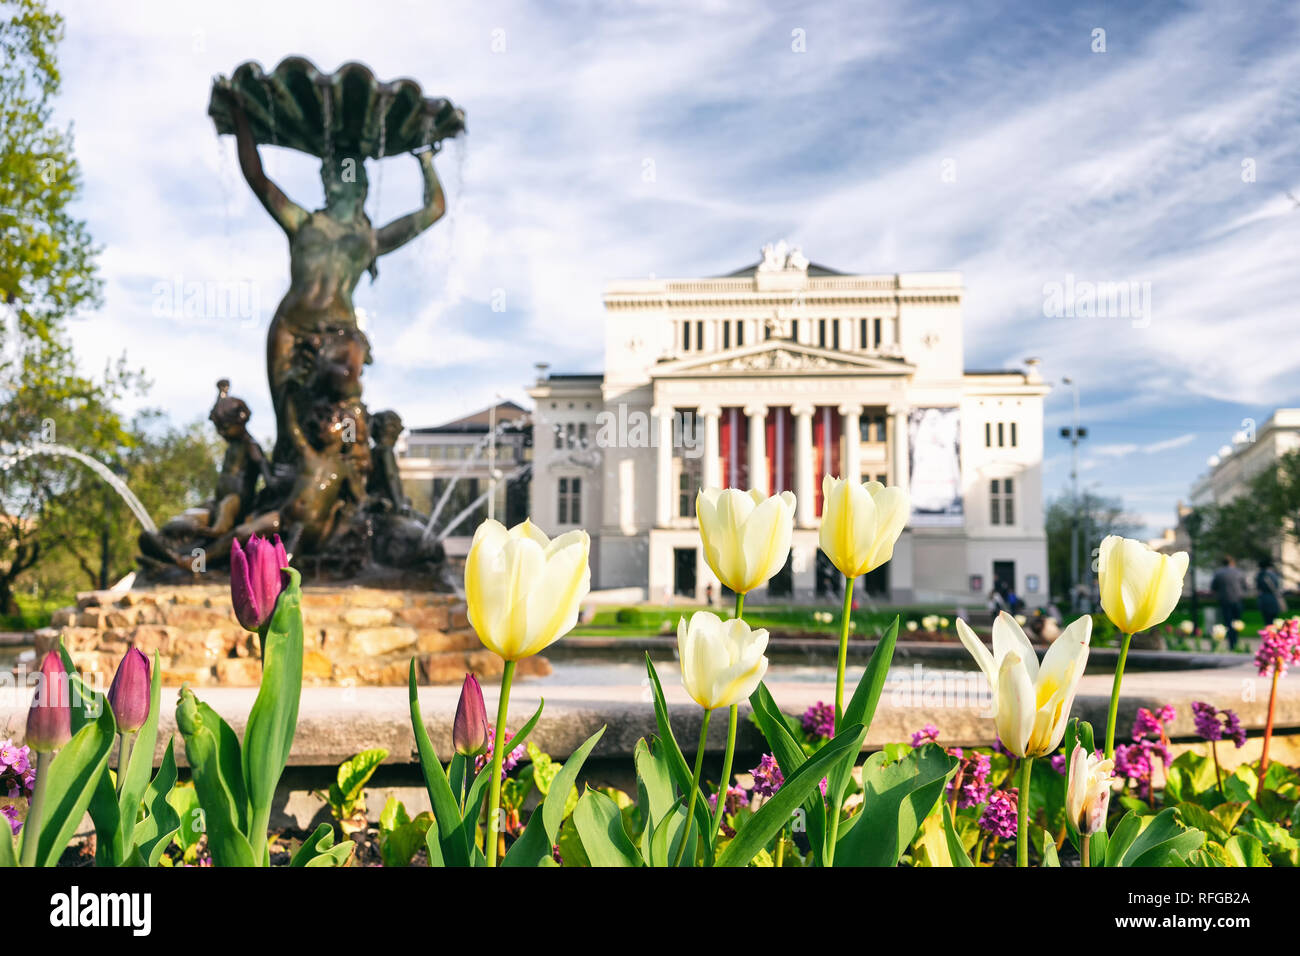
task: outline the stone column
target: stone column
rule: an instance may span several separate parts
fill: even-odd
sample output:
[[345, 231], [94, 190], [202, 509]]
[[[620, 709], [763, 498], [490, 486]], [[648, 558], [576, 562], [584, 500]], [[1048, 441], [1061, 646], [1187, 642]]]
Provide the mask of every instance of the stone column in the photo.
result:
[[906, 406], [892, 404], [888, 409], [891, 424], [890, 449], [892, 464], [892, 484], [910, 491], [908, 439], [908, 419]]
[[842, 463], [842, 477], [857, 483], [861, 483], [860, 430], [860, 418], [864, 407], [859, 404], [846, 404], [840, 406], [839, 410], [842, 416], [842, 434], [844, 442], [844, 457]]
[[765, 496], [768, 494], [768, 485], [766, 443], [766, 425], [767, 407], [763, 405], [751, 405], [745, 407], [744, 412], [748, 418], [748, 456], [749, 488], [758, 491]]
[[703, 474], [703, 488], [723, 488], [723, 481], [720, 470], [719, 421], [721, 410], [719, 406], [701, 406], [697, 413], [704, 418], [705, 428]]
[[674, 433], [673, 435], [674, 409], [670, 405], [654, 409], [658, 427], [657, 472], [656, 487], [656, 526], [665, 527], [670, 526], [673, 516], [674, 487], [673, 482]]
[[796, 523], [801, 529], [815, 526], [815, 497], [812, 426], [814, 408], [810, 405], [795, 405], [791, 410], [795, 424], [794, 492], [796, 496]]

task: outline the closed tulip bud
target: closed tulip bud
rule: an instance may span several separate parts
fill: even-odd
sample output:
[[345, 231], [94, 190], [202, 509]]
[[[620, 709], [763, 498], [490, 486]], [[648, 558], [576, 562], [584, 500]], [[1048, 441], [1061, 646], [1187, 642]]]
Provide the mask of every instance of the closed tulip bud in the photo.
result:
[[1092, 834], [1105, 828], [1113, 779], [1112, 769], [1114, 761], [1101, 759], [1098, 755], [1088, 753], [1082, 745], [1076, 744], [1070, 759], [1068, 774], [1066, 801], [1067, 814], [1082, 834]]
[[488, 743], [488, 720], [483, 695], [476, 677], [472, 674], [466, 674], [453, 723], [453, 745], [456, 752], [467, 757], [478, 756], [486, 751]]
[[236, 539], [232, 544], [230, 560], [231, 593], [232, 603], [239, 623], [249, 631], [258, 632], [267, 625], [273, 614], [278, 597], [283, 586], [281, 570], [289, 565], [286, 553], [278, 535], [271, 541], [255, 535], [248, 540], [246, 547], [242, 548]]
[[465, 565], [465, 586], [468, 618], [483, 644], [509, 662], [537, 654], [566, 634], [577, 622], [580, 606], [590, 589], [589, 549], [591, 540], [585, 531], [570, 531], [551, 540], [528, 520], [508, 530], [496, 520], [487, 520], [478, 526]]
[[1051, 644], [1040, 665], [1029, 641], [1010, 615], [1001, 611], [993, 625], [993, 650], [991, 654], [980, 639], [962, 619], [956, 620], [959, 637], [982, 669], [991, 687], [995, 709], [995, 724], [999, 737], [1007, 750], [1017, 757], [1037, 757], [1056, 751], [1064, 734], [1079, 680], [1086, 666], [1092, 626], [1090, 615], [1078, 618]]
[[1115, 626], [1125, 634], [1134, 634], [1158, 625], [1166, 620], [1175, 607], [1181, 595], [1188, 564], [1187, 551], [1166, 555], [1155, 551], [1142, 542], [1110, 534], [1100, 543], [1098, 568], [1100, 599], [1104, 611]]
[[759, 492], [734, 489], [702, 489], [697, 496], [697, 517], [706, 562], [722, 584], [738, 594], [746, 594], [772, 578], [784, 565], [790, 552], [795, 508], [795, 496], [789, 491], [765, 499]]
[[25, 744], [34, 752], [40, 753], [54, 751], [64, 746], [71, 738], [71, 716], [69, 679], [60, 654], [54, 650], [46, 654], [42, 662], [33, 701], [28, 714]]
[[134, 733], [140, 729], [149, 717], [151, 692], [151, 667], [148, 658], [137, 648], [132, 647], [119, 665], [107, 695], [120, 733]]
[[820, 548], [836, 568], [847, 577], [858, 577], [876, 569], [891, 559], [895, 544], [906, 523], [910, 507], [908, 494], [902, 488], [888, 487], [877, 481], [862, 483], [848, 479], [839, 479], [826, 475], [823, 479], [823, 510], [819, 536]]
[[768, 630], [751, 628], [741, 619], [722, 620], [712, 612], [700, 611], [692, 615], [689, 622], [684, 618], [678, 621], [678, 647], [683, 685], [690, 696], [706, 710], [728, 707], [750, 697], [767, 671], [768, 659], [764, 654], [768, 641]]

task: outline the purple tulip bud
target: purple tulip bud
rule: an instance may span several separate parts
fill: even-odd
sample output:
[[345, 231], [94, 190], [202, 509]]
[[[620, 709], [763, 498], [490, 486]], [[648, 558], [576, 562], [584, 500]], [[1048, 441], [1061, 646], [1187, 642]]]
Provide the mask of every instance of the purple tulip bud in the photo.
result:
[[472, 674], [466, 674], [453, 723], [453, 744], [456, 752], [467, 757], [479, 755], [486, 750], [488, 743], [488, 721], [482, 692], [476, 677]]
[[246, 547], [242, 549], [236, 539], [232, 544], [230, 567], [232, 603], [240, 624], [249, 631], [260, 632], [272, 616], [282, 585], [281, 569], [288, 567], [288, 558], [277, 534], [272, 542], [258, 536], [251, 536]]
[[46, 654], [42, 662], [36, 689], [28, 716], [25, 742], [31, 751], [39, 753], [55, 751], [65, 745], [71, 738], [71, 713], [68, 675], [59, 652], [51, 651]]
[[122, 733], [134, 733], [140, 729], [149, 717], [151, 692], [151, 669], [149, 660], [139, 649], [133, 647], [127, 653], [119, 665], [108, 693], [108, 699], [116, 719], [118, 731]]

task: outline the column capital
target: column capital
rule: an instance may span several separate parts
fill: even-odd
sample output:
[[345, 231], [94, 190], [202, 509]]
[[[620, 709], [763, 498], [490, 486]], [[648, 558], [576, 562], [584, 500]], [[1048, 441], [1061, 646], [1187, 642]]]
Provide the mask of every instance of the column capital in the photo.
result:
[[791, 406], [791, 414], [797, 418], [810, 418], [815, 414], [815, 409], [813, 405], [806, 403]]
[[760, 403], [755, 403], [746, 405], [743, 410], [746, 417], [766, 417], [768, 410], [768, 406]]
[[722, 411], [721, 406], [712, 404], [707, 405], [702, 404], [697, 407], [697, 412], [701, 417], [716, 419], [720, 418]]
[[857, 403], [844, 403], [839, 406], [838, 410], [841, 415], [850, 416], [861, 416], [864, 410], [864, 405]]
[[656, 405], [649, 410], [652, 417], [662, 418], [671, 418], [675, 416], [676, 412], [676, 407], [669, 405]]

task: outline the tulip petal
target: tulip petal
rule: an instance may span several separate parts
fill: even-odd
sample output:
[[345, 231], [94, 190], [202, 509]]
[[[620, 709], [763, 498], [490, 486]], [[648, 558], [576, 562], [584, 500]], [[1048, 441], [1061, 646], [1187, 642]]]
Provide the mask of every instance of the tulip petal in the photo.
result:
[[1038, 663], [1036, 653], [1020, 626], [1010, 614], [1002, 610], [995, 619], [992, 628], [993, 657], [996, 661], [1001, 662], [1006, 654], [1015, 653], [1021, 658], [1031, 683], [1036, 682], [1038, 677]]
[[956, 618], [956, 627], [959, 638], [984, 673], [995, 696], [997, 692], [998, 670], [993, 656], [983, 642], [963, 619]]
[[995, 727], [1003, 744], [1014, 756], [1024, 757], [1034, 727], [1035, 715], [1033, 704], [1035, 692], [1024, 662], [1016, 652], [1010, 652], [1000, 662], [996, 699]]

